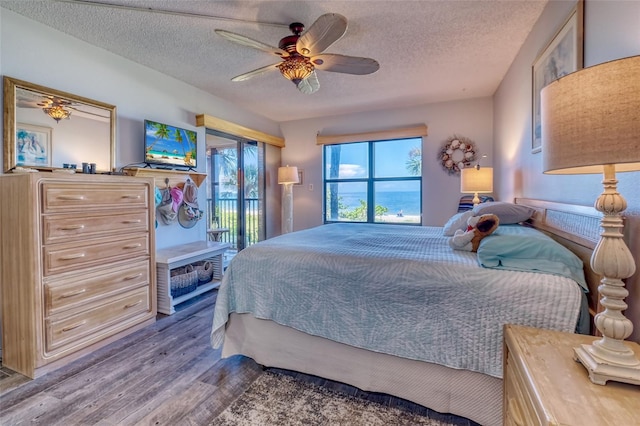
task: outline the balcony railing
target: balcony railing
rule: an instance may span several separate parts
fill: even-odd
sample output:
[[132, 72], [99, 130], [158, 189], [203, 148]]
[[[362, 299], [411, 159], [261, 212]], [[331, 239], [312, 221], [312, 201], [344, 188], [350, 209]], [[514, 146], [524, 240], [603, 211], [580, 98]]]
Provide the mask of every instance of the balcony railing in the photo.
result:
[[[238, 232], [237, 198], [220, 198], [217, 200], [207, 199], [207, 217], [209, 221], [209, 227], [215, 227], [216, 221], [218, 227], [229, 229], [229, 232], [221, 235], [220, 241], [231, 243], [231, 248], [237, 250]], [[244, 202], [245, 220], [245, 247], [254, 244], [259, 241], [260, 231], [260, 200], [257, 198], [245, 198]]]

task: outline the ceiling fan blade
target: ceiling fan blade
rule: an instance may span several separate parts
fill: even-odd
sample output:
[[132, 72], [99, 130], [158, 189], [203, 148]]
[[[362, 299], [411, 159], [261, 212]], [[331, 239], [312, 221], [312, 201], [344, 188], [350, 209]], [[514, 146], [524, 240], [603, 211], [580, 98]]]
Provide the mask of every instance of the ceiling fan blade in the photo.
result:
[[288, 57], [289, 55], [287, 52], [279, 48], [271, 46], [256, 40], [247, 37], [239, 34], [234, 33], [219, 29], [215, 29], [215, 33], [235, 43], [246, 46], [279, 56], [280, 57]]
[[320, 70], [334, 72], [361, 75], [370, 74], [376, 72], [379, 68], [379, 64], [376, 60], [369, 58], [357, 57], [334, 54], [321, 54], [310, 59], [315, 68]]
[[273, 70], [277, 70], [278, 68], [277, 69], [278, 64], [272, 64], [267, 66], [263, 67], [257, 69], [237, 76], [231, 79], [235, 82], [242, 81], [243, 81], [247, 80], [257, 75]]
[[36, 102], [20, 99], [16, 101], [16, 107], [21, 108], [40, 108], [40, 106], [35, 103]]
[[345, 34], [347, 27], [347, 20], [343, 15], [329, 13], [320, 16], [308, 29], [305, 33], [301, 35], [296, 44], [296, 50], [301, 54], [308, 57], [317, 55], [321, 53]]
[[320, 84], [316, 73], [312, 72], [309, 76], [298, 83], [297, 87], [299, 91], [305, 94], [311, 94], [316, 92], [320, 88]]
[[80, 114], [84, 114], [91, 115], [97, 117], [104, 118], [108, 118], [109, 116], [109, 111], [105, 110], [106, 111], [101, 111], [102, 113], [91, 112], [91, 111], [80, 109], [73, 106], [68, 106], [67, 108], [75, 111]]

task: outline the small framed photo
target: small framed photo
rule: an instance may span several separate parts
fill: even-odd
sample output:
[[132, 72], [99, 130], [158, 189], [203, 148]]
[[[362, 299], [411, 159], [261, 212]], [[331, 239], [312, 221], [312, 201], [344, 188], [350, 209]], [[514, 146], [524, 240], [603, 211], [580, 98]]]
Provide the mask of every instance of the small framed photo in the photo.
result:
[[561, 77], [583, 68], [583, 40], [584, 0], [579, 1], [567, 20], [534, 62], [532, 68], [532, 89], [533, 93], [532, 120], [532, 153], [541, 152], [541, 126], [540, 91], [549, 84]]
[[19, 166], [52, 167], [52, 128], [48, 127], [19, 123], [17, 123], [16, 130], [16, 153], [15, 164]]
[[298, 169], [298, 183], [294, 184], [295, 185], [303, 185], [304, 171], [302, 169]]

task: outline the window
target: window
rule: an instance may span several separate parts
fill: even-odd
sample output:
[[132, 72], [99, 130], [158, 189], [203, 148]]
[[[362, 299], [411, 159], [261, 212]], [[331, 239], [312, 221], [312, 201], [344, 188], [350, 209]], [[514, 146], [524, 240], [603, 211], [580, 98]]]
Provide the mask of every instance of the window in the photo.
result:
[[421, 174], [421, 138], [407, 138], [390, 140], [324, 145], [324, 203], [325, 207], [324, 222], [354, 222], [387, 223], [421, 225]]

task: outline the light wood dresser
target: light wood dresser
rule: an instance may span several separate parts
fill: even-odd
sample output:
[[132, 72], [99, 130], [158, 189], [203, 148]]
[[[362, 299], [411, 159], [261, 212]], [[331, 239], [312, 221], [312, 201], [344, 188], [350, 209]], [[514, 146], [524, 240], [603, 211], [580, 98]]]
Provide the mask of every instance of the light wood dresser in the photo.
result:
[[51, 173], [24, 173], [0, 175], [0, 263], [0, 295], [2, 299], [2, 366], [34, 378], [154, 322], [156, 317], [154, 214], [154, 180], [121, 176]]
[[609, 381], [605, 386], [594, 384], [589, 380], [587, 370], [579, 363], [573, 360], [573, 348], [582, 344], [592, 342], [596, 337], [511, 325], [506, 325], [505, 329], [504, 366], [504, 425], [607, 425], [616, 426], [640, 424], [640, 386]]

